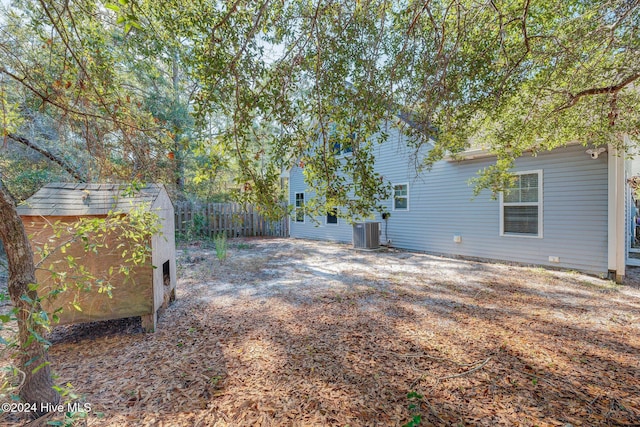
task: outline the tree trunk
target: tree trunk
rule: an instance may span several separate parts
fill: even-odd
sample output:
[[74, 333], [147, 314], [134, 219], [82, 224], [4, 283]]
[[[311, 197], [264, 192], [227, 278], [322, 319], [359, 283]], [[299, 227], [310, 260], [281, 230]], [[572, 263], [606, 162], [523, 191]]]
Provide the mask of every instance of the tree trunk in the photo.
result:
[[[181, 197], [184, 195], [184, 157], [179, 142], [179, 137], [184, 131], [183, 125], [179, 125], [176, 127], [180, 130], [175, 129], [173, 130], [174, 134], [173, 141], [174, 139], [175, 170], [174, 168], [176, 190]], [[180, 87], [179, 85], [180, 77], [179, 58], [177, 52], [174, 51], [172, 61], [172, 83], [174, 102], [174, 109], [180, 105]], [[173, 121], [174, 125], [180, 122], [174, 119]]]
[[[13, 304], [18, 310], [17, 314], [19, 349], [19, 367], [25, 375], [24, 381], [19, 393], [22, 399], [36, 408], [36, 413], [31, 413], [35, 418], [48, 412], [46, 408], [60, 403], [60, 395], [53, 388], [53, 382], [49, 365], [46, 345], [34, 339], [29, 344], [30, 329], [43, 337], [45, 333], [45, 329], [32, 320], [31, 313], [40, 311], [41, 307], [37, 300], [37, 292], [29, 289], [29, 285], [36, 283], [33, 255], [23, 224], [19, 216], [13, 199], [0, 178], [0, 238], [3, 242], [8, 261], [9, 272], [8, 291]], [[21, 297], [26, 296], [36, 304], [29, 303]]]

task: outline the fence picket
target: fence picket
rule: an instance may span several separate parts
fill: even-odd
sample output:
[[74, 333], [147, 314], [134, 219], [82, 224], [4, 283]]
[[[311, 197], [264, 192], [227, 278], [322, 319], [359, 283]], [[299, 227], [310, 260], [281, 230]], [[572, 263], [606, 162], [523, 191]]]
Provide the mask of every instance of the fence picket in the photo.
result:
[[175, 216], [176, 234], [186, 236], [205, 236], [214, 237], [222, 232], [228, 237], [245, 237], [260, 236], [289, 237], [288, 222], [288, 217], [273, 221], [269, 221], [260, 214], [253, 205], [242, 205], [235, 203], [219, 203], [199, 204], [191, 202], [175, 202]]

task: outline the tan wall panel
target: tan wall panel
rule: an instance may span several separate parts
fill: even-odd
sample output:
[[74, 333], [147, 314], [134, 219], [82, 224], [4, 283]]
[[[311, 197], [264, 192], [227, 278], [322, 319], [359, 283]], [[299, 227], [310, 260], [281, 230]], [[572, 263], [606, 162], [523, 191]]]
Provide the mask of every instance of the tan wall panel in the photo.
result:
[[[46, 243], [49, 247], [54, 247], [69, 239], [69, 233], [63, 233], [61, 239], [54, 239], [54, 232], [51, 225], [57, 221], [70, 224], [79, 219], [76, 217], [22, 217], [35, 254], [35, 262], [40, 264], [36, 272], [41, 297], [50, 290], [60, 288], [62, 284], [55, 282], [49, 269], [59, 272], [67, 272], [68, 278], [64, 282], [68, 289], [52, 300], [43, 301], [43, 307], [50, 313], [59, 307], [64, 308], [60, 318], [62, 324], [111, 319], [144, 315], [154, 312], [153, 283], [153, 271], [150, 258], [146, 265], [135, 266], [128, 277], [117, 273], [109, 277], [110, 266], [116, 272], [123, 261], [122, 252], [127, 246], [126, 241], [124, 247], [117, 247], [121, 242], [116, 234], [107, 236], [104, 240], [109, 248], [100, 248], [98, 254], [85, 252], [81, 242], [74, 242], [64, 253], [59, 248], [42, 262], [39, 249]], [[98, 293], [98, 286], [94, 283], [89, 291], [75, 285], [66, 257], [73, 256], [79, 265], [82, 265], [95, 276], [104, 280], [109, 280], [114, 287], [112, 299], [105, 293]], [[71, 304], [75, 299], [83, 311], [76, 310]]]

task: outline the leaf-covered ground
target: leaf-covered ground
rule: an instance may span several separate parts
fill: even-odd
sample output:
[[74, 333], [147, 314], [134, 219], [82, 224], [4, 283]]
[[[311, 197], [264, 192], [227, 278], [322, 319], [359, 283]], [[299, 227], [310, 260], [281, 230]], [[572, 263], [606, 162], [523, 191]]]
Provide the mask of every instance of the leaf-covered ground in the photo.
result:
[[422, 425], [449, 426], [640, 426], [640, 290], [635, 284], [623, 286], [581, 274], [459, 260], [399, 251], [362, 252], [344, 245], [288, 239], [231, 240], [228, 259], [220, 264], [211, 245], [188, 246], [179, 251], [178, 301], [162, 314], [155, 334], [141, 334], [136, 320], [55, 328], [50, 361], [61, 382], [70, 382], [91, 406], [90, 426], [400, 426], [420, 418]]

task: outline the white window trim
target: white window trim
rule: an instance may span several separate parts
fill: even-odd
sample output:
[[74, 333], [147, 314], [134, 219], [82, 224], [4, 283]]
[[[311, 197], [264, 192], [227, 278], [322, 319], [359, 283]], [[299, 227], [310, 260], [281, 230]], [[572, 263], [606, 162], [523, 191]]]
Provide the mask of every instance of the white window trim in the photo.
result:
[[353, 156], [353, 152], [354, 150], [353, 146], [349, 147], [351, 148], [351, 151], [345, 151], [342, 146], [342, 144], [340, 144], [341, 146], [340, 151], [333, 154], [336, 159], [340, 159]]
[[[499, 236], [511, 238], [524, 238], [543, 239], [543, 180], [543, 169], [534, 170], [514, 172], [514, 175], [538, 174], [538, 202], [510, 203], [505, 204], [504, 199], [503, 192], [500, 192], [499, 198], [500, 200], [499, 215], [500, 229]], [[536, 235], [512, 233], [505, 233], [504, 228], [504, 205], [509, 206], [538, 206], [538, 234]]]
[[303, 197], [303, 203], [307, 202], [306, 201], [306, 196], [304, 192], [295, 192], [294, 195], [294, 209], [293, 222], [299, 224], [303, 224], [305, 223], [304, 206], [305, 205], [302, 206], [303, 212], [303, 214], [302, 221], [297, 221], [297, 211], [299, 208], [297, 205], [297, 195], [302, 193]]
[[[392, 211], [404, 212], [408, 212], [410, 209], [410, 192], [409, 183], [407, 182], [402, 182], [398, 183], [393, 183], [392, 186]], [[402, 185], [406, 186], [407, 190], [406, 201], [407, 199], [407, 208], [405, 209], [396, 209], [395, 204], [395, 187]]]
[[[336, 223], [329, 223], [328, 220], [328, 213], [324, 215], [325, 221], [325, 225], [332, 227], [337, 226], [339, 225], [340, 219], [338, 216], [336, 219]], [[337, 212], [336, 213], [337, 215]]]
[[336, 154], [334, 155], [336, 159], [341, 159], [353, 156], [353, 152], [341, 152], [340, 154]]
[[328, 220], [328, 211], [324, 216], [324, 225], [332, 227], [335, 226], [339, 225], [340, 219], [338, 215], [338, 208], [336, 208], [336, 223], [329, 223]]

